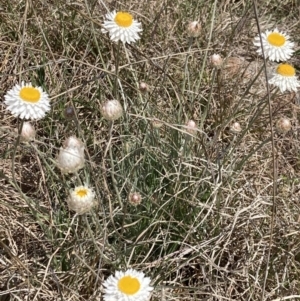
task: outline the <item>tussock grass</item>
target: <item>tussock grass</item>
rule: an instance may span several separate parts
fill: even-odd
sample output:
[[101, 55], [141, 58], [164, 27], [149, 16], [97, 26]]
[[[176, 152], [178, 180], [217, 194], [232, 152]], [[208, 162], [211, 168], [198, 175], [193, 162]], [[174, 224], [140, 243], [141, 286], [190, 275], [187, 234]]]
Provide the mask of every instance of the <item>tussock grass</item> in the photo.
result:
[[[251, 1], [115, 1], [85, 1], [69, 2], [58, 0], [44, 2], [43, 1], [9, 1], [1, 4], [0, 51], [0, 97], [18, 81], [29, 81], [46, 89], [52, 98], [52, 109], [45, 119], [34, 123], [39, 135], [33, 143], [16, 145], [19, 122], [0, 106], [1, 127], [0, 162], [0, 300], [102, 300], [101, 283], [114, 271], [131, 267], [143, 271], [153, 279], [154, 291], [152, 300], [294, 300], [300, 299], [299, 284], [299, 215], [299, 95], [292, 93], [281, 94], [271, 89], [271, 112], [268, 108], [266, 82], [262, 69], [264, 61], [256, 56], [253, 38], [258, 33]], [[107, 8], [130, 11], [144, 24], [140, 43], [119, 47], [101, 33], [101, 23]], [[258, 16], [262, 30], [278, 27], [287, 31], [294, 41], [299, 44], [298, 1], [266, 1], [258, 5]], [[72, 134], [84, 140], [87, 166], [76, 175], [63, 176], [53, 162], [63, 141]], [[96, 191], [98, 204], [90, 215], [77, 216], [68, 210], [66, 200], [70, 188], [88, 181]], [[103, 100], [117, 98], [122, 104], [125, 111], [123, 118], [110, 125], [100, 116], [99, 107]], [[270, 130], [283, 115], [292, 121], [292, 130], [285, 135], [275, 132], [273, 139], [276, 153], [272, 152]], [[190, 20], [200, 20], [202, 27], [201, 37], [192, 40], [187, 37], [186, 26]], [[220, 53], [226, 62], [221, 70], [213, 70], [208, 58], [214, 53]], [[142, 194], [142, 203], [134, 208], [126, 199], [132, 190]], [[199, 127], [195, 135], [188, 134], [185, 123], [192, 118]], [[72, 120], [64, 117], [64, 109], [74, 107], [76, 114]], [[299, 46], [291, 62], [299, 70]], [[138, 90], [141, 81], [150, 85], [147, 94]], [[230, 126], [239, 121], [242, 131], [234, 134]], [[151, 125], [156, 117], [164, 126], [158, 130]], [[268, 71], [275, 65], [266, 61]], [[278, 190], [273, 197], [274, 181]], [[118, 65], [118, 77], [114, 75]], [[269, 121], [270, 112], [274, 124]]]

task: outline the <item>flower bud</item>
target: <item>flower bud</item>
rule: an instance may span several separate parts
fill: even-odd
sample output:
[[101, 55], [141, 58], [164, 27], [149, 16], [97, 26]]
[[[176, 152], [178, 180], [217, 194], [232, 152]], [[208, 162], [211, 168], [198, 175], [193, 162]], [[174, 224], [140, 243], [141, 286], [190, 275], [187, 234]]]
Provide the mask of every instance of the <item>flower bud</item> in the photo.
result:
[[28, 142], [34, 140], [36, 132], [35, 131], [34, 127], [28, 122], [24, 122], [22, 127], [21, 134], [21, 141], [26, 142]]
[[291, 130], [292, 125], [291, 124], [290, 120], [287, 118], [283, 117], [279, 119], [276, 124], [276, 128], [278, 132], [284, 134], [288, 132], [290, 130]]
[[231, 132], [235, 134], [237, 134], [241, 132], [242, 130], [241, 125], [240, 127], [240, 123], [236, 122], [235, 122], [231, 125], [230, 130]]
[[114, 100], [109, 100], [105, 102], [105, 103], [101, 105], [100, 110], [102, 115], [106, 120], [113, 121], [119, 118], [123, 115], [123, 109], [119, 101], [112, 99]]
[[213, 54], [211, 57], [211, 63], [215, 68], [220, 69], [223, 63], [223, 60], [219, 54]]
[[130, 193], [128, 197], [128, 199], [129, 203], [135, 206], [139, 205], [141, 202], [141, 198], [142, 200], [140, 193], [134, 192], [132, 193]]
[[85, 162], [84, 155], [84, 146], [82, 142], [78, 139], [75, 137], [69, 137], [63, 144], [63, 149], [61, 146], [57, 159], [57, 166], [61, 169], [62, 173], [74, 173], [83, 168]]
[[187, 32], [189, 36], [195, 38], [199, 36], [200, 36], [201, 32], [201, 24], [197, 21], [193, 21], [189, 23], [187, 27]]
[[71, 106], [67, 106], [64, 110], [64, 117], [69, 120], [74, 119], [76, 115], [75, 116], [75, 111], [73, 107]]
[[189, 120], [186, 124], [186, 130], [189, 134], [194, 135], [198, 134], [197, 133], [197, 127], [196, 123], [192, 120]]
[[149, 91], [149, 87], [145, 82], [141, 82], [139, 85], [139, 88], [140, 92], [145, 93]]

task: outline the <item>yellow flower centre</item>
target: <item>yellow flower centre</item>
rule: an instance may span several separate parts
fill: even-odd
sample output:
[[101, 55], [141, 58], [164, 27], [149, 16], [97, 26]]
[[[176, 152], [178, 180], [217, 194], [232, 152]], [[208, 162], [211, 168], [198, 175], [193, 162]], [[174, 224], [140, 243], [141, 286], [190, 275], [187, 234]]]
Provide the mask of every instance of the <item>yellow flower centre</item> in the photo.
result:
[[271, 33], [270, 33], [267, 38], [268, 42], [273, 46], [279, 47], [284, 45], [286, 41], [285, 37], [279, 33], [275, 32]]
[[141, 287], [139, 280], [130, 276], [125, 276], [121, 278], [118, 283], [118, 287], [121, 292], [128, 295], [132, 295], [136, 293], [140, 290], [140, 285]]
[[76, 195], [82, 198], [83, 197], [84, 197], [88, 194], [88, 190], [85, 188], [81, 188], [76, 191]]
[[132, 25], [133, 21], [133, 17], [130, 13], [124, 12], [118, 12], [115, 17], [114, 20], [118, 26], [123, 27], [130, 27]]
[[35, 103], [39, 102], [40, 98], [41, 98], [41, 94], [39, 90], [33, 87], [24, 87], [20, 90], [19, 95], [23, 101], [29, 102], [31, 103]]
[[288, 64], [280, 64], [277, 68], [277, 73], [283, 76], [288, 77], [294, 76], [296, 72], [295, 73], [295, 68], [292, 66]]

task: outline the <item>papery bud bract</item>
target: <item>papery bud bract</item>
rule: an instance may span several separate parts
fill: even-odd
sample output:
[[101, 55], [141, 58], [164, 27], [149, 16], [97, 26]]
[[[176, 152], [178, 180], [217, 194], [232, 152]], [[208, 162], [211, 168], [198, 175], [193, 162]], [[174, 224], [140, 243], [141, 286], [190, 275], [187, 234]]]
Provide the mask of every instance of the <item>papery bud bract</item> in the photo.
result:
[[231, 132], [235, 134], [237, 134], [241, 132], [242, 130], [240, 123], [236, 122], [235, 122], [231, 125], [230, 130]]
[[100, 108], [101, 113], [102, 115], [106, 120], [113, 121], [119, 118], [123, 115], [123, 109], [119, 101], [118, 101], [114, 99], [113, 100], [109, 100], [102, 104]]
[[199, 36], [201, 33], [201, 24], [197, 21], [193, 21], [189, 23], [187, 27], [187, 32], [190, 37], [194, 37], [194, 38]]
[[62, 148], [61, 146], [57, 159], [57, 166], [61, 169], [62, 173], [74, 173], [83, 168], [85, 162], [84, 155], [84, 146], [82, 142], [77, 138], [73, 136], [66, 139], [67, 140], [63, 143], [64, 147]]
[[186, 124], [186, 130], [189, 134], [194, 135], [198, 134], [197, 133], [197, 127], [196, 123], [192, 120], [189, 120]]
[[76, 117], [74, 108], [71, 106], [69, 106], [65, 108], [64, 111], [64, 116], [65, 118], [70, 120], [75, 118]]
[[276, 128], [278, 132], [284, 134], [291, 130], [292, 126], [292, 125], [289, 119], [284, 117], [283, 117], [279, 119], [276, 124]]
[[71, 136], [65, 140], [63, 144], [64, 149], [65, 148], [69, 148], [67, 147], [72, 148], [84, 148], [84, 145], [82, 141], [76, 137], [75, 136]]
[[221, 66], [223, 65], [223, 60], [219, 54], [213, 54], [211, 57], [211, 63], [214, 67], [218, 69], [222, 67]]
[[145, 82], [141, 82], [139, 85], [139, 90], [143, 93], [145, 93], [149, 91], [149, 87]]
[[134, 192], [133, 192], [129, 194], [128, 199], [129, 203], [135, 206], [139, 205], [141, 202], [141, 198], [142, 200], [140, 193]]
[[36, 132], [32, 124], [28, 122], [24, 122], [22, 127], [21, 134], [21, 141], [26, 142], [30, 142], [28, 141], [34, 140]]

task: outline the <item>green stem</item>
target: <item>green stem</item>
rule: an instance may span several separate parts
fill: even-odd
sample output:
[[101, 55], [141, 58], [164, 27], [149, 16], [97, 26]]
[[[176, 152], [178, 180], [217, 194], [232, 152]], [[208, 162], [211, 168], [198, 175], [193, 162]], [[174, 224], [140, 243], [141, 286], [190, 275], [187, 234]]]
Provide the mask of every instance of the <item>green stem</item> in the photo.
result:
[[17, 182], [15, 174], [15, 161], [17, 149], [20, 144], [21, 134], [24, 122], [22, 119], [20, 126], [20, 127], [18, 130], [18, 136], [15, 143], [12, 158], [12, 182], [14, 186], [18, 191], [23, 198], [24, 199], [31, 210], [33, 214], [36, 214], [36, 210], [34, 209], [30, 203], [30, 202], [27, 197], [23, 192], [21, 188]]
[[[182, 82], [181, 91], [181, 97], [179, 98], [180, 104], [179, 102], [178, 119], [178, 123], [180, 123], [182, 119], [182, 117], [181, 119], [183, 109], [182, 104], [182, 98], [184, 97], [184, 93], [187, 79], [189, 83], [188, 63], [188, 61], [193, 42], [193, 38], [191, 37], [189, 37], [189, 43], [188, 52], [185, 59], [184, 70], [184, 77]], [[192, 112], [192, 110], [190, 107], [190, 111]], [[188, 89], [190, 90], [190, 86]]]
[[112, 120], [110, 127], [109, 134], [109, 154], [111, 165], [111, 176], [114, 189], [121, 208], [123, 207], [123, 206], [120, 195], [117, 185], [117, 182], [115, 178], [114, 163], [113, 155], [112, 150], [112, 144], [111, 146], [112, 136], [113, 124], [114, 124]]
[[[203, 62], [199, 76], [198, 85], [198, 87], [196, 87], [196, 91], [200, 91], [199, 90], [203, 75], [206, 64], [208, 52], [210, 48], [214, 26], [216, 9], [216, 5], [218, 1], [216, 0], [215, 0], [213, 6], [212, 16], [211, 21], [210, 31], [209, 35], [207, 48], [206, 48], [203, 60]], [[194, 97], [192, 103], [193, 106], [194, 99]]]
[[216, 68], [214, 68], [213, 71], [213, 75], [211, 85], [211, 89], [210, 94], [208, 100], [201, 117], [200, 130], [203, 130], [204, 123], [208, 112], [212, 96], [213, 86], [217, 72]]
[[120, 47], [121, 43], [119, 40], [116, 51], [115, 52], [115, 77], [113, 91], [115, 99], [118, 99], [118, 79], [119, 65], [120, 51]]

